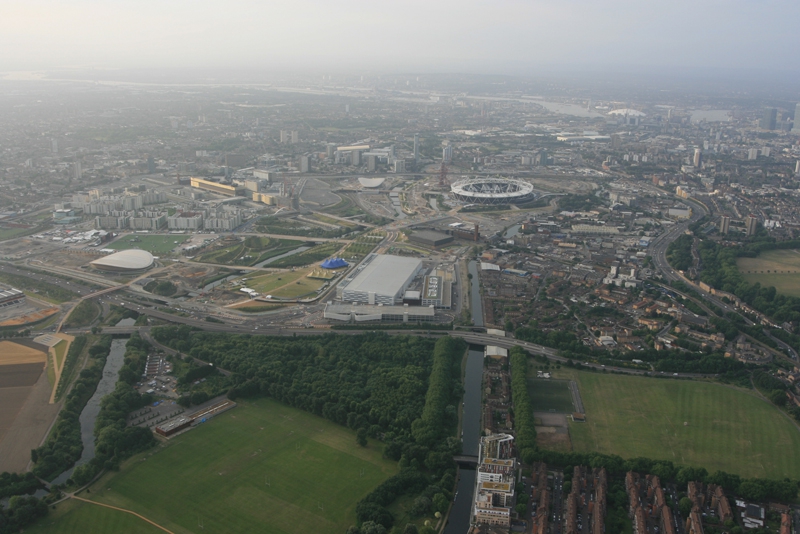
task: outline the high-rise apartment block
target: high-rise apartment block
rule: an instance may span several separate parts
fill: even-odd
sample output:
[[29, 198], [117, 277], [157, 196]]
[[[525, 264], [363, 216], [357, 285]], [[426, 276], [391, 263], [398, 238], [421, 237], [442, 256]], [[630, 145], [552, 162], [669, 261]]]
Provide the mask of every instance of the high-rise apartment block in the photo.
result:
[[727, 234], [729, 230], [730, 224], [730, 217], [726, 216], [722, 216], [720, 220], [719, 227], [719, 233], [723, 235]]
[[756, 233], [757, 225], [757, 219], [752, 216], [748, 216], [745, 219], [746, 236], [751, 236]]

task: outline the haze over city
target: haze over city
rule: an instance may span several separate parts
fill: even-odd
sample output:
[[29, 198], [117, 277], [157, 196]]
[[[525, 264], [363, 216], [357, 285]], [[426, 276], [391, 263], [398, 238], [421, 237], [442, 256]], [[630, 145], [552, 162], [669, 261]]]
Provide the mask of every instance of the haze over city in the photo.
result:
[[352, 0], [333, 2], [310, 0], [265, 3], [237, 0], [221, 3], [178, 0], [167, 2], [152, 0], [110, 2], [99, 0], [56, 1], [38, 0], [5, 4], [0, 19], [0, 71], [69, 68], [136, 69], [265, 69], [338, 71], [360, 69], [376, 72], [465, 72], [534, 76], [539, 71], [629, 71], [703, 74], [703, 70], [763, 73], [780, 72], [796, 75], [800, 68], [798, 26], [800, 3], [787, 0], [687, 0], [648, 2], [631, 0], [509, 1], [458, 0], [373, 2]]
[[339, 1], [33, 0], [4, 3], [0, 11], [0, 534], [515, 534], [800, 534], [800, 2], [784, 0]]

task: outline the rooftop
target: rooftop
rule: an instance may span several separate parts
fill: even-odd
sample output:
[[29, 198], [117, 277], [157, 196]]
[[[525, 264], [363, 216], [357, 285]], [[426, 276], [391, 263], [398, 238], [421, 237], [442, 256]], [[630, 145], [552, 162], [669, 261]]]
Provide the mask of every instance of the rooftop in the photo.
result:
[[389, 295], [397, 295], [406, 283], [421, 266], [423, 262], [419, 259], [388, 255], [371, 255], [357, 268], [353, 278], [344, 286], [344, 290]]

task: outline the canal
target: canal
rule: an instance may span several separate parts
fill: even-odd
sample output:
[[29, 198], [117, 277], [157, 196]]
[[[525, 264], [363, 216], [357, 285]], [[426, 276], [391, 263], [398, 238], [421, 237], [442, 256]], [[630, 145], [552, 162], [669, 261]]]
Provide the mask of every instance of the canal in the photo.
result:
[[[481, 386], [484, 354], [482, 346], [470, 346], [467, 358], [464, 382], [465, 388], [462, 425], [463, 455], [477, 456], [479, 449], [481, 410]], [[475, 488], [476, 474], [474, 469], [459, 468], [459, 477], [456, 490], [455, 500], [443, 534], [465, 534], [469, 531], [473, 498]]]
[[480, 289], [480, 284], [478, 268], [476, 261], [470, 261], [468, 265], [468, 272], [471, 276], [471, 308], [473, 325], [482, 327], [484, 326], [484, 322]]
[[[463, 455], [477, 456], [479, 451], [482, 394], [481, 389], [484, 352], [482, 346], [470, 346], [467, 357], [464, 381], [464, 399], [462, 425]], [[460, 468], [454, 503], [444, 530], [444, 534], [468, 534], [470, 527], [476, 478], [476, 470]], [[468, 271], [472, 275], [471, 284], [473, 325], [484, 326], [478, 271], [476, 261], [471, 261], [468, 266]]]

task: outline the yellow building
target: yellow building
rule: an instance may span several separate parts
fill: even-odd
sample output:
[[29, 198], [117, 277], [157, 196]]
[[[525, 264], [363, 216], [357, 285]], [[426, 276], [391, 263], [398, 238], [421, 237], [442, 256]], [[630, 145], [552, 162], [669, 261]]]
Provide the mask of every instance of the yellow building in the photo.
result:
[[191, 178], [190, 181], [191, 187], [201, 189], [219, 194], [233, 197], [238, 195], [239, 189], [234, 186], [210, 181], [198, 178]]
[[255, 202], [259, 202], [263, 203], [267, 205], [276, 205], [276, 200], [274, 196], [262, 193], [256, 192], [252, 192], [252, 200]]

